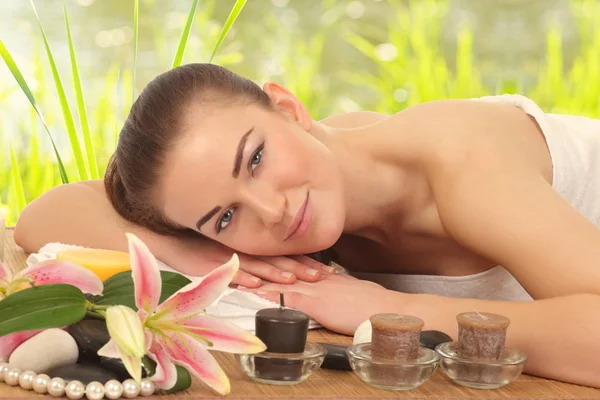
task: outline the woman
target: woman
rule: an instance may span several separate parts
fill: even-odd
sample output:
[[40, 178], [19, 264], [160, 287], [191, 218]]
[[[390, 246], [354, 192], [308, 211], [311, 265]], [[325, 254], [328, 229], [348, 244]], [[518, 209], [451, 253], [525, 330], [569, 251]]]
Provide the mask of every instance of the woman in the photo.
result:
[[[507, 346], [519, 348], [530, 356], [525, 372], [559, 380], [600, 387], [600, 342], [596, 339], [600, 334], [600, 203], [595, 199], [600, 190], [600, 122], [584, 118], [546, 115], [531, 100], [518, 96], [426, 102], [390, 116], [365, 112], [337, 115], [316, 122], [297, 98], [276, 83], [266, 83], [262, 89], [250, 81], [212, 64], [189, 64], [160, 75], [150, 83], [133, 106], [121, 132], [119, 144], [106, 173], [104, 190], [99, 182], [84, 182], [55, 188], [25, 208], [14, 237], [29, 252], [48, 242], [57, 241], [104, 248], [125, 249], [124, 231], [136, 232], [159, 258], [183, 272], [200, 274], [230, 257], [231, 249], [246, 254], [237, 283], [268, 299], [285, 290], [288, 305], [303, 310], [329, 328], [348, 335], [374, 312], [393, 312], [418, 316], [426, 322], [425, 329], [439, 329], [456, 337], [456, 314], [468, 310], [495, 312], [511, 318]], [[337, 262], [356, 275], [362, 274], [398, 291], [331, 271], [321, 264], [302, 256], [280, 257], [318, 252], [330, 248]]]

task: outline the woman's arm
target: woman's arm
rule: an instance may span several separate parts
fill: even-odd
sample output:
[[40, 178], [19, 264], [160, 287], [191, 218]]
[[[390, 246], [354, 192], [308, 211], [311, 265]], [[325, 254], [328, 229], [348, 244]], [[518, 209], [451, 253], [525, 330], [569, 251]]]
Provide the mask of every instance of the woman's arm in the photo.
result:
[[426, 322], [424, 329], [442, 330], [457, 339], [458, 331], [456, 317], [459, 313], [467, 311], [491, 312], [509, 317], [511, 323], [508, 329], [506, 346], [519, 349], [529, 357], [524, 371], [529, 374], [561, 381], [600, 388], [600, 376], [597, 372], [600, 368], [600, 343], [597, 339], [600, 335], [600, 295], [580, 294], [526, 302], [508, 302], [450, 298], [423, 294], [398, 294], [403, 298], [398, 303], [398, 312], [419, 316]]

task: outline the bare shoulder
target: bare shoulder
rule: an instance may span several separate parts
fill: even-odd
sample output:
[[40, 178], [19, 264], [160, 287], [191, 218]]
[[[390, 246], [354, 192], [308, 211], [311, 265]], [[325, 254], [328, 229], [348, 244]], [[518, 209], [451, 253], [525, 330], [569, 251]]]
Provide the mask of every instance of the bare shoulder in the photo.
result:
[[546, 176], [552, 174], [548, 170], [551, 166], [550, 157], [544, 137], [534, 118], [518, 108], [504, 104], [471, 100], [437, 100], [413, 106], [395, 115], [400, 126], [418, 133], [420, 145], [426, 147], [431, 156], [428, 161], [439, 170], [448, 172], [456, 169], [477, 167], [481, 164], [511, 164], [518, 168], [535, 168]]
[[89, 180], [85, 181], [82, 181], [75, 183], [83, 187], [85, 187], [93, 190], [100, 193], [105, 193], [104, 182], [101, 180]]
[[346, 113], [330, 116], [319, 121], [320, 122], [325, 125], [335, 128], [349, 129], [369, 125], [389, 117], [389, 115], [370, 111], [360, 111], [358, 112]]

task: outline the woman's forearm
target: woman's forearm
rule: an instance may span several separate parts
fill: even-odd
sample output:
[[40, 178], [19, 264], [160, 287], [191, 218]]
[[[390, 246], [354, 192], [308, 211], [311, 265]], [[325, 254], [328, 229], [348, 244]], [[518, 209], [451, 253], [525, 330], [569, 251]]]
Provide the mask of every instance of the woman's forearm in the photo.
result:
[[423, 294], [404, 296], [405, 303], [401, 306], [404, 313], [419, 316], [425, 321], [425, 329], [434, 329], [446, 332], [454, 338], [458, 337], [458, 326], [455, 318], [458, 313], [469, 311], [490, 312], [505, 315], [512, 322], [508, 329], [506, 346], [522, 350], [529, 357], [524, 371], [529, 374], [587, 386], [600, 387], [600, 339], [600, 296], [588, 294], [574, 295], [528, 302], [508, 302], [467, 299], [459, 299]]

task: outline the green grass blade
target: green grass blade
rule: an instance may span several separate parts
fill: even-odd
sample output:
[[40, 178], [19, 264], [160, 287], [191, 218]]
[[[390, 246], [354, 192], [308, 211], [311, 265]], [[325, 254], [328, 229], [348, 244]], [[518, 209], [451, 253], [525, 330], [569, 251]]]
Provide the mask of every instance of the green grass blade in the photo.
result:
[[191, 8], [188, 15], [187, 21], [181, 36], [175, 57], [172, 64], [171, 68], [175, 68], [181, 65], [185, 51], [195, 14], [198, 2], [198, 0], [194, 0]]
[[90, 175], [91, 179], [99, 179], [98, 169], [96, 156], [90, 130], [86, 108], [80, 76], [76, 56], [72, 38], [66, 4], [63, 2], [63, 6], [67, 33], [72, 72], [74, 89], [76, 95], [77, 105], [85, 148], [86, 152]]
[[0, 54], [11, 73], [26, 96], [39, 117], [51, 141], [57, 160], [61, 178], [63, 183], [68, 183], [69, 181], [65, 168], [51, 133], [42, 115], [37, 106], [37, 103], [29, 87], [15, 62], [1, 40], [0, 41]]
[[25, 196], [23, 183], [20, 172], [19, 165], [15, 156], [13, 148], [11, 144], [10, 148], [10, 152], [12, 175], [13, 188], [17, 202], [17, 212], [20, 213], [25, 207], [27, 203]]
[[139, 0], [135, 0], [134, 5], [134, 19], [133, 23], [134, 27], [134, 39], [133, 37], [134, 45], [134, 52], [132, 84], [132, 105], [135, 100], [136, 96], [135, 88], [136, 76], [137, 63], [138, 49], [138, 42], [139, 20]]
[[41, 32], [51, 69], [64, 119], [73, 153], [76, 163], [80, 178], [83, 180], [89, 180], [89, 175], [82, 149], [77, 134], [74, 121], [58, 71], [55, 61], [53, 56], [44, 30], [40, 19], [34, 4], [33, 0], [29, 0], [37, 20]]
[[224, 25], [219, 37], [212, 54], [210, 58], [209, 62], [211, 62], [218, 51], [221, 45], [237, 18], [241, 12], [247, 1], [248, 0], [237, 0], [232, 9]]

